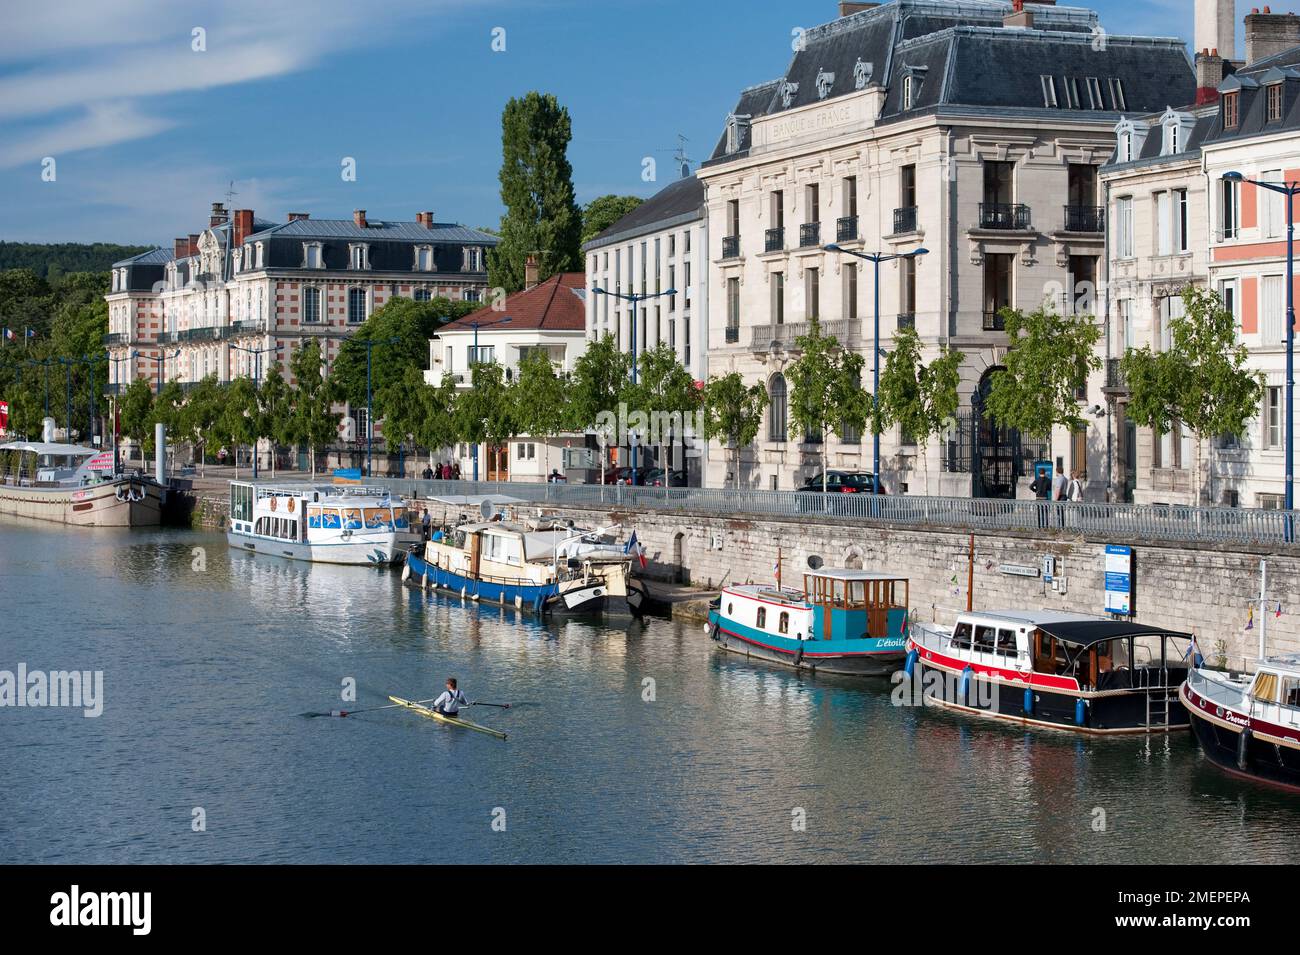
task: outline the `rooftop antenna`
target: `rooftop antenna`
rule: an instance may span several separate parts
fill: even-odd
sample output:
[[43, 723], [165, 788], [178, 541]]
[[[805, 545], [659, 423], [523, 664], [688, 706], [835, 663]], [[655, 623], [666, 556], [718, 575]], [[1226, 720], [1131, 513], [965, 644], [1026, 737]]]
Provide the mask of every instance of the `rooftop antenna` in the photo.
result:
[[233, 198], [239, 194], [233, 189], [234, 184], [233, 180], [228, 183], [228, 188], [225, 194], [227, 202], [227, 209], [233, 213]]
[[[672, 149], [674, 161], [679, 167], [680, 178], [688, 178], [691, 174], [690, 165], [693, 161], [686, 154], [686, 144], [689, 140], [683, 135], [679, 133], [677, 136], [677, 145]], [[664, 149], [659, 152], [666, 152], [670, 150]]]

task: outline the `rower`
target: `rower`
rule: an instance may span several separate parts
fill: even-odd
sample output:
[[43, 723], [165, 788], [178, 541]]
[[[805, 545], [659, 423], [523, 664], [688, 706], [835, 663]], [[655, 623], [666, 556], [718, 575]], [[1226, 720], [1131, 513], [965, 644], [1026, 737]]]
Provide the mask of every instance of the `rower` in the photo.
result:
[[446, 680], [446, 690], [434, 701], [433, 709], [437, 712], [450, 717], [458, 716], [459, 707], [470, 705], [463, 693], [457, 689], [457, 680], [453, 677]]

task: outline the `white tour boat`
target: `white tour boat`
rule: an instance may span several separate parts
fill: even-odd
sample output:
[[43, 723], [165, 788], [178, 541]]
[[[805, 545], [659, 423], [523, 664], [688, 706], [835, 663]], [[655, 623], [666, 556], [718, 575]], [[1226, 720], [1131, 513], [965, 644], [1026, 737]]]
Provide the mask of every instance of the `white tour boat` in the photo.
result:
[[252, 552], [322, 563], [358, 565], [387, 565], [402, 559], [405, 547], [420, 537], [411, 527], [403, 500], [392, 497], [388, 489], [359, 486], [268, 485], [247, 481], [230, 482], [230, 518], [227, 538], [232, 547]]

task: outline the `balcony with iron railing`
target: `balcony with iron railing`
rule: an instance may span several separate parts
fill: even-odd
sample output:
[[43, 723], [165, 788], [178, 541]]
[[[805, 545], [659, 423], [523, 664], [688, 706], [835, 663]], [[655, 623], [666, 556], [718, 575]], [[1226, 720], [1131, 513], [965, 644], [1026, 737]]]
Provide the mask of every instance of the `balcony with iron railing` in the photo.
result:
[[[751, 328], [750, 349], [756, 353], [769, 352], [774, 345], [789, 350], [797, 348], [797, 339], [810, 334], [812, 326], [810, 322], [780, 323], [760, 325]], [[819, 329], [822, 336], [835, 338], [841, 345], [856, 346], [862, 342], [862, 321], [857, 319], [820, 320]]]
[[979, 227], [983, 229], [1010, 230], [1030, 230], [1032, 226], [1029, 206], [1015, 203], [979, 203]]
[[1120, 358], [1107, 358], [1105, 362], [1105, 381], [1102, 389], [1104, 393], [1115, 394], [1123, 394], [1129, 391]]
[[732, 236], [724, 236], [722, 239], [722, 259], [737, 259], [740, 255], [740, 238], [737, 234]]
[[729, 325], [724, 328], [724, 340], [726, 344], [735, 344], [739, 342], [739, 338], [740, 330], [738, 326]]
[[983, 312], [983, 331], [1005, 331], [1005, 320], [1000, 311], [986, 311]]
[[1083, 233], [1104, 233], [1104, 207], [1098, 206], [1079, 206], [1065, 205], [1064, 210], [1064, 231]]
[[264, 329], [263, 323], [259, 320], [233, 321], [226, 330], [227, 334], [226, 336], [231, 338], [262, 333]]
[[764, 247], [766, 253], [779, 252], [784, 250], [784, 227], [773, 228], [767, 229], [765, 233], [765, 243]]
[[125, 345], [130, 343], [130, 335], [127, 333], [110, 333], [103, 336], [103, 345], [108, 346]]
[[895, 208], [893, 212], [893, 234], [904, 234], [917, 231], [917, 206]]
[[836, 228], [836, 242], [843, 242], [855, 241], [859, 238], [858, 223], [858, 217], [855, 215], [838, 218]]
[[800, 227], [800, 248], [805, 248], [820, 246], [820, 222], [803, 223]]

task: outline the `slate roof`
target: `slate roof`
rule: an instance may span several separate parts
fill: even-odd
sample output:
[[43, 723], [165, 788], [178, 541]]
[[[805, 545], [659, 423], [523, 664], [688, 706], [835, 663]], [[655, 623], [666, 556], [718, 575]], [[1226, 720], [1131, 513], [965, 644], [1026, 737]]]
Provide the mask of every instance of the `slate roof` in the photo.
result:
[[414, 243], [458, 243], [471, 245], [494, 246], [500, 241], [496, 236], [454, 223], [434, 223], [431, 229], [416, 221], [393, 221], [369, 219], [365, 228], [357, 225], [353, 219], [329, 219], [299, 218], [252, 234], [247, 238], [254, 239], [271, 236], [309, 239], [314, 238], [326, 239], [402, 241]]
[[125, 267], [135, 265], [164, 265], [174, 259], [174, 252], [170, 249], [156, 248], [119, 261], [112, 264], [111, 268]]
[[1149, 130], [1137, 156], [1127, 163], [1114, 162], [1115, 154], [1103, 166], [1104, 171], [1133, 169], [1181, 160], [1199, 160], [1200, 148], [1220, 122], [1218, 103], [1208, 105], [1173, 107], [1178, 112], [1193, 116], [1193, 129], [1185, 136], [1181, 151], [1172, 155], [1160, 155], [1163, 144], [1163, 132], [1160, 121], [1166, 110], [1141, 116], [1127, 117], [1135, 122], [1145, 123]]
[[[1219, 87], [1220, 91], [1236, 90], [1240, 98], [1238, 126], [1230, 129], [1223, 128], [1221, 109], [1217, 110], [1212, 127], [1206, 139], [1217, 143], [1300, 129], [1300, 47], [1294, 47], [1240, 68]], [[1268, 121], [1266, 115], [1266, 86], [1280, 81], [1283, 87], [1283, 110], [1280, 120]]]
[[608, 227], [583, 246], [584, 253], [619, 241], [660, 230], [681, 222], [702, 218], [704, 213], [705, 190], [702, 182], [696, 176], [692, 175], [675, 181]]
[[[1026, 5], [1035, 18], [1032, 29], [1005, 28], [1001, 22], [1012, 6], [1001, 0], [895, 0], [807, 31], [783, 78], [745, 91], [734, 112], [759, 118], [844, 96], [874, 85], [885, 87], [887, 95], [878, 126], [931, 111], [1081, 120], [1111, 125], [1122, 115], [1162, 110], [1168, 102], [1191, 102], [1195, 91], [1194, 71], [1182, 41], [1174, 38], [1125, 37], [1102, 32], [1096, 13], [1085, 8]], [[902, 110], [903, 77], [910, 72], [921, 81], [919, 94], [909, 110]], [[749, 144], [727, 156], [725, 131], [709, 163], [742, 155]], [[1087, 90], [1088, 77], [1096, 78], [1102, 94], [1101, 108], [1093, 108]], [[1057, 105], [1052, 108], [1045, 99], [1042, 76], [1053, 77]], [[1079, 90], [1079, 105], [1070, 104], [1068, 80]], [[1117, 103], [1110, 80], [1119, 80], [1123, 99]]]
[[[507, 296], [504, 311], [489, 306], [442, 326], [437, 333], [472, 330], [474, 322], [482, 323], [482, 331], [552, 330], [557, 331], [585, 331], [586, 323], [585, 298], [585, 274], [581, 272], [568, 272], [554, 275], [530, 289]], [[511, 320], [507, 325], [501, 321], [507, 317]]]

